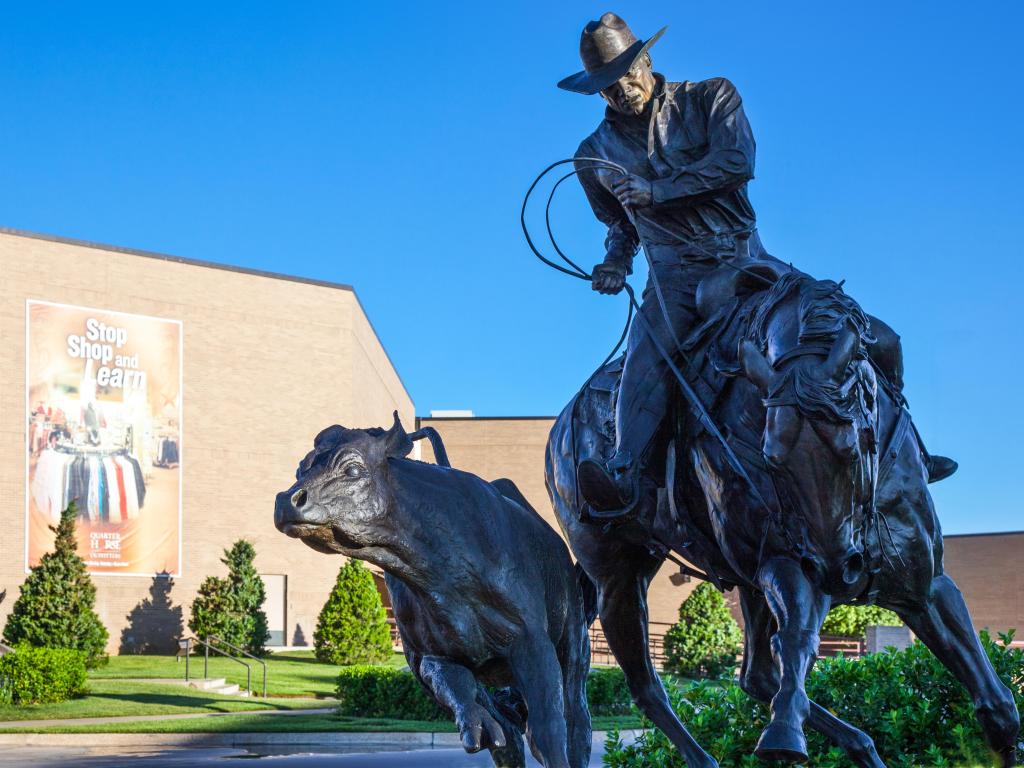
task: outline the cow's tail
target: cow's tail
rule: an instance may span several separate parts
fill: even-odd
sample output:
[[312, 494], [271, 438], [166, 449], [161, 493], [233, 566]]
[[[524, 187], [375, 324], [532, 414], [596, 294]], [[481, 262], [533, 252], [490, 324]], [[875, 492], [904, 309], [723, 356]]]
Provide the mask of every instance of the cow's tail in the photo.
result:
[[588, 628], [591, 626], [597, 617], [598, 611], [598, 594], [596, 584], [586, 573], [581, 564], [578, 561], [575, 565], [575, 572], [583, 602], [584, 617]]
[[437, 431], [432, 427], [427, 426], [420, 429], [410, 434], [409, 438], [413, 441], [425, 438], [429, 440], [434, 454], [436, 463], [440, 466], [445, 467], [451, 467], [446, 450], [441, 437]]

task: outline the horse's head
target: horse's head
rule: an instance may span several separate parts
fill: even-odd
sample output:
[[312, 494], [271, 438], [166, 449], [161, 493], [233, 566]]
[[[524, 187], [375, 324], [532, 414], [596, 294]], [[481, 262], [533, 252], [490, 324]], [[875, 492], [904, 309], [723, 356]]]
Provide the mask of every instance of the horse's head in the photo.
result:
[[876, 380], [870, 364], [863, 359], [861, 331], [845, 323], [829, 346], [796, 347], [772, 365], [756, 343], [748, 339], [740, 344], [740, 360], [745, 376], [759, 388], [767, 411], [761, 449], [784, 509], [799, 516], [804, 531], [804, 551], [800, 553], [803, 570], [813, 582], [831, 591], [857, 584], [866, 569], [863, 534], [865, 516], [873, 513], [877, 461], [876, 438], [877, 421]]
[[379, 545], [394, 533], [388, 514], [393, 502], [387, 459], [405, 457], [412, 450], [412, 443], [395, 413], [392, 429], [349, 429], [336, 425], [325, 429], [316, 436], [313, 450], [300, 462], [293, 486], [277, 495], [275, 510], [275, 525], [281, 531], [322, 552], [352, 554], [365, 547]]

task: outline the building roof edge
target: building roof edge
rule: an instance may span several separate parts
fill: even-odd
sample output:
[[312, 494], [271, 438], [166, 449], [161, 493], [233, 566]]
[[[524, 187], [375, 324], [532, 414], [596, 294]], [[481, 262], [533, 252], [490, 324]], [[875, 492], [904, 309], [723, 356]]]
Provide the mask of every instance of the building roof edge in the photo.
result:
[[288, 281], [345, 291], [351, 293], [394, 372], [404, 393], [410, 402], [414, 402], [409, 390], [354, 288], [350, 285], [328, 281], [196, 259], [79, 239], [0, 226], [0, 234], [114, 252], [194, 266], [233, 272], [271, 279]]

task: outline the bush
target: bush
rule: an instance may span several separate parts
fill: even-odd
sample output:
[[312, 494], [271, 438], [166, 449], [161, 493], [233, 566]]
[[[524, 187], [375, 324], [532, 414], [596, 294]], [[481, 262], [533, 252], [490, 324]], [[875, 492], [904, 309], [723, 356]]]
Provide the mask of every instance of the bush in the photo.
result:
[[336, 694], [339, 701], [338, 713], [343, 716], [399, 719], [404, 720], [442, 720], [448, 717], [409, 671], [380, 666], [358, 665], [344, 668], [339, 673]]
[[821, 634], [857, 638], [865, 638], [867, 626], [901, 626], [903, 622], [898, 615], [887, 609], [872, 605], [857, 606], [847, 605], [840, 605], [831, 609], [826, 618], [821, 629]]
[[742, 634], [720, 592], [711, 583], [701, 583], [682, 603], [679, 610], [679, 621], [671, 627], [665, 636], [665, 671], [682, 677], [693, 678], [719, 678], [725, 676], [731, 677], [736, 665], [736, 658], [742, 645]]
[[27, 645], [20, 645], [12, 652], [0, 657], [0, 703], [21, 705], [59, 702], [84, 694], [86, 690], [86, 654], [79, 650], [56, 648], [38, 648]]
[[323, 662], [343, 665], [368, 664], [386, 661], [392, 653], [391, 634], [386, 612], [372, 574], [358, 559], [350, 559], [341, 566], [335, 584], [319, 616], [314, 636], [316, 658]]
[[[343, 668], [339, 673], [336, 694], [339, 701], [338, 713], [342, 716], [407, 720], [446, 720], [448, 716], [418, 682], [410, 671], [381, 666], [360, 665]], [[621, 668], [602, 668], [592, 670], [588, 679], [588, 702], [593, 715], [613, 715], [626, 714], [632, 711], [632, 702]]]
[[[812, 699], [873, 737], [882, 760], [891, 768], [941, 767], [988, 764], [990, 760], [967, 692], [920, 642], [903, 651], [888, 651], [858, 659], [820, 659], [807, 679], [807, 690]], [[693, 736], [726, 768], [754, 768], [765, 764], [752, 755], [761, 731], [768, 722], [768, 709], [745, 695], [736, 685], [704, 682], [685, 688], [671, 682], [666, 684], [674, 708]], [[604, 764], [610, 768], [653, 768], [659, 766], [682, 768], [684, 762], [661, 731], [651, 730], [633, 745], [625, 746], [612, 734]], [[1024, 650], [1007, 648], [1012, 635], [1001, 636], [1004, 644], [995, 644], [983, 631], [981, 640], [999, 676], [1013, 689], [1019, 711], [1024, 712]], [[810, 764], [818, 768], [849, 768], [853, 765], [840, 750], [808, 728]]]
[[201, 640], [212, 635], [256, 655], [266, 655], [264, 643], [269, 636], [266, 616], [262, 606], [265, 599], [265, 587], [254, 565], [256, 553], [252, 543], [241, 539], [226, 551], [222, 561], [228, 568], [227, 578], [211, 576], [204, 580], [192, 605], [189, 627]]
[[587, 694], [588, 704], [592, 715], [620, 715], [629, 714], [633, 709], [633, 704], [630, 692], [622, 669], [618, 667], [609, 667], [605, 668], [595, 668], [590, 671], [587, 684]]
[[76, 506], [73, 502], [62, 513], [58, 526], [49, 528], [56, 534], [54, 550], [43, 555], [39, 564], [33, 568], [21, 587], [20, 594], [13, 606], [3, 633], [4, 642], [10, 645], [27, 645], [38, 648], [61, 646], [83, 651], [88, 666], [93, 667], [105, 662], [108, 633], [94, 610], [96, 591], [82, 559], [78, 556], [75, 532]]

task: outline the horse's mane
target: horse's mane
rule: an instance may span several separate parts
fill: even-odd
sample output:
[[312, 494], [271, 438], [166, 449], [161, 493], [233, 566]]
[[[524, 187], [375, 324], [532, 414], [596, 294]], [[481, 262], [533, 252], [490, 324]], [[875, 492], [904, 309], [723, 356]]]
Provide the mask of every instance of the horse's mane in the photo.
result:
[[[857, 302], [843, 291], [841, 285], [831, 280], [817, 280], [805, 274], [791, 272], [784, 275], [755, 300], [757, 304], [751, 313], [746, 335], [763, 352], [767, 352], [770, 321], [776, 310], [794, 296], [798, 297], [797, 309], [799, 325], [798, 344], [826, 352], [844, 328], [850, 327], [858, 334], [861, 343], [857, 358], [865, 358], [867, 345], [876, 342], [870, 328], [870, 319]], [[835, 422], [853, 422], [859, 404], [859, 388], [854, 385], [860, 376], [851, 377], [839, 385], [815, 375], [808, 367], [799, 365], [791, 368], [769, 399], [787, 397], [808, 416], [822, 418]]]

